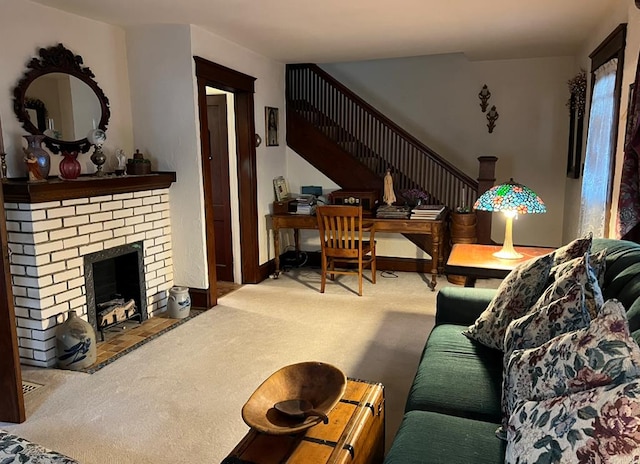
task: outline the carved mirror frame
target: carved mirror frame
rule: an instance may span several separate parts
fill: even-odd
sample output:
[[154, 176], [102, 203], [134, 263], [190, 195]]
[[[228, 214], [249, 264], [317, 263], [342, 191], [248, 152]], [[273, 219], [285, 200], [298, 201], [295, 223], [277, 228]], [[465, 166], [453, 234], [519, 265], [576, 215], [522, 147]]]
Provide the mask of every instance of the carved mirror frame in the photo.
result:
[[[101, 107], [101, 118], [96, 128], [106, 131], [110, 115], [109, 103], [108, 99], [102, 90], [94, 80], [95, 76], [89, 68], [83, 66], [83, 58], [79, 55], [75, 55], [60, 43], [56, 46], [39, 49], [39, 56], [31, 59], [23, 76], [14, 89], [14, 112], [26, 131], [35, 135], [44, 133], [31, 120], [28, 115], [29, 100], [26, 96], [26, 92], [30, 84], [38, 77], [52, 73], [61, 73], [73, 76], [85, 83], [95, 92]], [[86, 138], [73, 141], [58, 140], [47, 136], [44, 140], [45, 145], [55, 154], [65, 151], [70, 152], [75, 151], [86, 153], [92, 145]]]

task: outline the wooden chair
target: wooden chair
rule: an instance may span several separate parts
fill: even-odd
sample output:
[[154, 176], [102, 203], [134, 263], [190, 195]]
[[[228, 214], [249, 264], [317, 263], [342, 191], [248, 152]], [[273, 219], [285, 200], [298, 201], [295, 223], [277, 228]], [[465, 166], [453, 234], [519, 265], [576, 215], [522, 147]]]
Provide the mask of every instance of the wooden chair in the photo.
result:
[[[373, 224], [362, 223], [362, 206], [318, 206], [316, 212], [320, 236], [322, 256], [321, 261], [322, 265], [321, 278], [321, 293], [324, 293], [327, 273], [333, 281], [336, 274], [347, 274], [358, 275], [359, 289], [359, 296], [362, 296], [363, 269], [366, 265], [370, 265], [372, 276], [372, 283], [376, 283], [375, 229]], [[343, 267], [339, 270], [335, 269], [335, 263], [343, 263], [347, 265], [357, 265], [357, 270], [353, 270]], [[363, 240], [363, 232], [368, 232], [368, 240]]]

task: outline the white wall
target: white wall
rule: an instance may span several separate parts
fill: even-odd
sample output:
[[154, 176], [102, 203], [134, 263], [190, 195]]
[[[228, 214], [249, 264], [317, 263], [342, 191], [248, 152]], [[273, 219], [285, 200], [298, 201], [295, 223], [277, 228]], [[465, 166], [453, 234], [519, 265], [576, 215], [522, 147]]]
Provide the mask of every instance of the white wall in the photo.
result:
[[[133, 133], [131, 119], [131, 110], [124, 31], [120, 28], [60, 11], [24, 0], [2, 0], [0, 19], [0, 61], [0, 117], [4, 139], [9, 178], [26, 176], [22, 147], [27, 145], [22, 136], [27, 134], [13, 112], [13, 89], [25, 71], [27, 63], [37, 55], [39, 48], [54, 46], [61, 43], [73, 52], [83, 57], [85, 66], [89, 67], [95, 75], [95, 79], [109, 99], [111, 114], [104, 151], [108, 158], [112, 158], [116, 148], [123, 148], [130, 153], [133, 147]], [[89, 159], [91, 152], [78, 156], [84, 172], [94, 172], [95, 168]], [[51, 155], [51, 175], [58, 175], [61, 156]], [[38, 17], [47, 19], [33, 23]]]
[[[574, 58], [568, 57], [471, 62], [459, 54], [347, 63], [323, 64], [323, 68], [378, 109], [475, 179], [478, 171], [477, 156], [492, 155], [499, 157], [496, 175], [498, 183], [511, 177], [535, 190], [547, 202], [548, 214], [521, 217], [514, 227], [515, 243], [544, 246], [559, 246], [562, 241], [562, 231], [568, 124], [568, 111], [565, 106], [568, 95], [566, 80], [573, 76]], [[391, 236], [381, 244], [380, 254], [410, 257], [422, 256], [411, 243], [396, 236]], [[479, 107], [478, 91], [487, 83], [492, 95], [488, 106], [495, 105], [500, 116], [493, 133], [488, 133], [486, 116]], [[504, 235], [504, 220], [496, 215], [493, 228], [493, 239], [501, 243]], [[295, 166], [295, 153], [290, 151], [289, 166]], [[289, 169], [290, 180], [297, 174]], [[305, 169], [305, 178], [314, 181]]]

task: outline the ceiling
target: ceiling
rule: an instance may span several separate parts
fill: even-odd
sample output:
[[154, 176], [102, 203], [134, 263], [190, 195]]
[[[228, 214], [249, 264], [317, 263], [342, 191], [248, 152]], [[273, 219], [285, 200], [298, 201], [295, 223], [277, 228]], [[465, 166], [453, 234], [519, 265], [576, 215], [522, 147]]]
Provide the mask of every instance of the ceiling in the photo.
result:
[[104, 22], [124, 26], [153, 23], [194, 24], [263, 55], [285, 63], [302, 62], [322, 63], [464, 52], [471, 59], [500, 59], [574, 55], [591, 30], [615, 7], [630, 0], [319, 0], [34, 0], [38, 3]]

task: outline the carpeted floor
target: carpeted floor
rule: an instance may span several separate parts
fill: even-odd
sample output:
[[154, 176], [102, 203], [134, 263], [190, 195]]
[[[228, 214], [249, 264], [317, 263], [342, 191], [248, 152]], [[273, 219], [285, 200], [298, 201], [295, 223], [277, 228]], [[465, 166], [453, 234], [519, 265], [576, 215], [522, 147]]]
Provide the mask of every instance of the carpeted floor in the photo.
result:
[[[27, 422], [17, 425], [0, 423], [0, 428], [86, 463], [167, 463], [220, 462], [248, 430], [241, 417], [241, 406], [264, 379], [284, 365], [309, 360], [328, 362], [340, 368], [349, 376], [383, 383], [385, 387], [387, 423], [386, 434], [387, 447], [395, 434], [401, 419], [405, 400], [423, 345], [434, 322], [435, 293], [428, 290], [426, 282], [430, 277], [414, 273], [398, 273], [388, 278], [379, 277], [376, 286], [366, 281], [363, 296], [358, 298], [356, 278], [349, 276], [327, 284], [326, 294], [319, 294], [318, 271], [301, 269], [283, 274], [279, 279], [266, 281], [258, 285], [247, 285], [220, 298], [218, 306], [143, 345], [93, 374], [50, 369], [23, 368], [23, 380], [44, 385], [25, 395]], [[480, 286], [496, 287], [498, 281], [481, 281]], [[445, 278], [439, 278], [438, 288], [448, 284]]]

